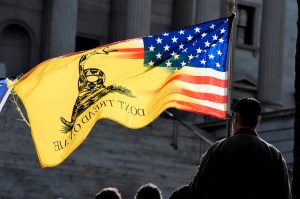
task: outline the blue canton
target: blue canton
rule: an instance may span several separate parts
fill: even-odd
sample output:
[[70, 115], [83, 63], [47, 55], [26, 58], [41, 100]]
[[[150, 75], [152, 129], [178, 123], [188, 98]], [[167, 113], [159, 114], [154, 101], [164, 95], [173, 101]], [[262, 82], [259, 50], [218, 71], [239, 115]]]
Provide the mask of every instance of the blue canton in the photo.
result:
[[226, 71], [226, 62], [229, 37], [229, 31], [228, 18], [223, 18], [217, 20], [189, 27], [179, 30], [152, 35], [143, 38], [144, 46], [144, 65], [148, 67], [154, 66], [163, 67], [169, 67], [174, 70], [179, 69], [185, 66], [208, 68], [223, 72]]

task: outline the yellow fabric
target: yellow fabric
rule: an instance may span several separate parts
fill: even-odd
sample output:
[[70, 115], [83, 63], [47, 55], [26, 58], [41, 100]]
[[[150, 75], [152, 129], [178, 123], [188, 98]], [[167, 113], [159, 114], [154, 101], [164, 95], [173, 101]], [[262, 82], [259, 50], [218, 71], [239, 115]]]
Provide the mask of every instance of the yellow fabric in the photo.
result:
[[[16, 83], [13, 88], [15, 93], [20, 97], [26, 109], [30, 124], [32, 135], [42, 167], [51, 167], [59, 164], [71, 154], [86, 138], [96, 121], [102, 118], [107, 118], [115, 121], [129, 128], [140, 128], [148, 124], [156, 118], [166, 107], [165, 103], [159, 95], [164, 95], [164, 93], [159, 93], [153, 101], [153, 94], [148, 91], [161, 87], [166, 78], [173, 74], [172, 70], [161, 67], [149, 68], [151, 67], [143, 67], [143, 59], [139, 58], [125, 58], [132, 52], [117, 52], [109, 49], [116, 50], [120, 48], [137, 47], [142, 47], [142, 40], [131, 40], [114, 44], [108, 48], [103, 47], [76, 54], [56, 58], [43, 62], [27, 74]], [[62, 130], [64, 125], [59, 118], [63, 117], [70, 122], [73, 107], [78, 96], [79, 60], [84, 55], [96, 52], [103, 53], [103, 49], [104, 51], [112, 51], [107, 54], [92, 54], [85, 64], [85, 69], [90, 68], [98, 68], [102, 70], [106, 76], [104, 84], [106, 88], [112, 85], [123, 86], [131, 91], [131, 96], [118, 92], [107, 93], [78, 116], [71, 131], [65, 132]]]

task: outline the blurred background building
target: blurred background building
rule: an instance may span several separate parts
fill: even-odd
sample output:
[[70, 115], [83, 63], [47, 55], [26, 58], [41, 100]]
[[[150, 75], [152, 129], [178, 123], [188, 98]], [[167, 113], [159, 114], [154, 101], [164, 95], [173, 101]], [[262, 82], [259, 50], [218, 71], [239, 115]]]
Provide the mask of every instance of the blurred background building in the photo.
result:
[[[23, 122], [19, 121], [20, 117], [15, 105], [8, 101], [0, 114], [0, 198], [65, 198], [92, 198], [102, 188], [108, 186], [116, 186], [125, 198], [132, 198], [140, 185], [151, 182], [160, 187], [165, 198], [168, 198], [173, 191], [180, 186], [189, 183], [196, 171], [199, 159], [210, 143], [227, 136], [226, 122], [206, 116], [169, 109], [178, 120], [164, 114], [147, 127], [137, 130], [127, 129], [114, 122], [106, 120], [99, 120], [86, 140], [67, 160], [57, 167], [44, 169], [40, 167], [29, 127]], [[227, 16], [227, 1], [221, 0], [0, 0], [0, 78], [21, 75], [44, 60], [76, 51], [86, 50], [108, 43], [177, 29]], [[236, 17], [233, 31], [232, 66], [232, 106], [239, 97], [250, 96], [259, 99], [263, 105], [263, 121], [259, 129], [261, 137], [275, 145], [283, 154], [290, 168], [292, 168], [293, 157], [294, 88], [297, 23], [297, 0], [236, 0]]]

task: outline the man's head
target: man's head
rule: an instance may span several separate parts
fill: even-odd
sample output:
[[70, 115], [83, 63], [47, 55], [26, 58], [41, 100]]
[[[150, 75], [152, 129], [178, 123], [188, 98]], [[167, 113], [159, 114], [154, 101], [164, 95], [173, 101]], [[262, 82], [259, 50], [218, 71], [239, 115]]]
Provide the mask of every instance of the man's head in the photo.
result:
[[260, 114], [261, 116], [261, 103], [255, 99], [253, 98], [241, 98], [235, 105], [233, 112], [233, 126], [236, 131], [240, 128], [246, 127], [250, 128], [255, 129], [259, 123], [261, 119]]
[[108, 187], [103, 189], [98, 193], [96, 194], [95, 199], [121, 199], [121, 195], [117, 189], [113, 187]]
[[162, 197], [160, 189], [158, 187], [151, 183], [147, 183], [149, 184], [146, 184], [141, 187], [140, 187], [135, 196], [135, 199], [162, 199]]

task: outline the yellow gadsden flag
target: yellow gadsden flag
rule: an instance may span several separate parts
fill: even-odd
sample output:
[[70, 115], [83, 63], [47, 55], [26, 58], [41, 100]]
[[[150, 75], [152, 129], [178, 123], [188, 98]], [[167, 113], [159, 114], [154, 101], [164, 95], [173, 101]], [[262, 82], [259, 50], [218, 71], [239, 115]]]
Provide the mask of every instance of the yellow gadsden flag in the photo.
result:
[[171, 107], [193, 112], [210, 115], [221, 119], [225, 118], [227, 111], [227, 79], [226, 58], [231, 24], [234, 16], [213, 21], [170, 32], [113, 43], [90, 50], [67, 55], [48, 60], [41, 63], [10, 85], [22, 101], [25, 106], [30, 125], [32, 135], [38, 155], [42, 167], [51, 167], [59, 164], [69, 156], [86, 138], [97, 120], [104, 118], [113, 120], [129, 128], [142, 128], [151, 122], [166, 109]]

